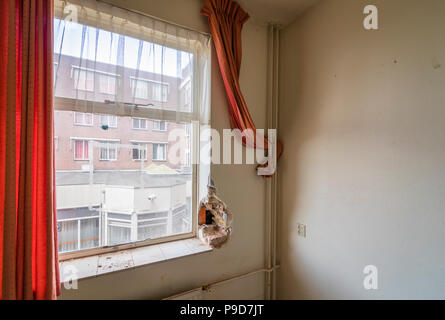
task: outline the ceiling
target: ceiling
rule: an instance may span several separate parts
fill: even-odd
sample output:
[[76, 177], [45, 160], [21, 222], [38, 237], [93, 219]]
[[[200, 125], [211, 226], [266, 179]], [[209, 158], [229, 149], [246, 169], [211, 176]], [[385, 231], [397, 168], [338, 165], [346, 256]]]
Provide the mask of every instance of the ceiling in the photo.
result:
[[261, 22], [270, 22], [285, 25], [291, 22], [300, 14], [320, 0], [236, 0], [243, 8], [254, 19]]

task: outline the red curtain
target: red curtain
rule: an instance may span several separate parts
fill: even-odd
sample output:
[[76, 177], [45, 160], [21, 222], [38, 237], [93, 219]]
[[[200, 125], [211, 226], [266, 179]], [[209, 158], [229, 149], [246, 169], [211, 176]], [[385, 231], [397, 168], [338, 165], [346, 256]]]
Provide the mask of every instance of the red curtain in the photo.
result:
[[[207, 16], [216, 51], [220, 69], [224, 84], [227, 98], [232, 128], [242, 130], [250, 129], [256, 133], [256, 127], [250, 115], [239, 85], [239, 79], [242, 56], [241, 31], [244, 24], [250, 17], [237, 3], [230, 0], [205, 0], [205, 4], [201, 11], [203, 15]], [[254, 137], [243, 137], [242, 141], [245, 146], [256, 147], [256, 142]], [[278, 140], [277, 145], [277, 158], [282, 154], [282, 145]], [[268, 148], [268, 139], [264, 138], [264, 149]]]
[[53, 119], [52, 100], [53, 71], [52, 66], [53, 56], [53, 0], [1, 0], [0, 5], [0, 192], [0, 299], [55, 299], [60, 292], [56, 234], [56, 221], [54, 197]]

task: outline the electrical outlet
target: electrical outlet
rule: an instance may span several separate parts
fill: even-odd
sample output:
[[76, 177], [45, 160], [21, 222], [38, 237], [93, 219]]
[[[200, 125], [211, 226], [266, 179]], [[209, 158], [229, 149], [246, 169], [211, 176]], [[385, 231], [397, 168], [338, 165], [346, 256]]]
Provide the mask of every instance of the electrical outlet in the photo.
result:
[[306, 225], [301, 223], [298, 223], [297, 226], [297, 234], [298, 236], [306, 238]]

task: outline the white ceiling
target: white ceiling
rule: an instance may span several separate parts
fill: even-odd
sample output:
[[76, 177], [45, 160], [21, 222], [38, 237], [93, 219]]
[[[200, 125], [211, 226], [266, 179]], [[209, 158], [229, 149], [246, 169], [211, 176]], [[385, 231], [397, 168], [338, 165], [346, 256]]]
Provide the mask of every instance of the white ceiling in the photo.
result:
[[248, 12], [251, 17], [258, 21], [265, 22], [271, 22], [285, 25], [291, 22], [300, 14], [320, 0], [236, 0], [242, 6], [244, 10]]

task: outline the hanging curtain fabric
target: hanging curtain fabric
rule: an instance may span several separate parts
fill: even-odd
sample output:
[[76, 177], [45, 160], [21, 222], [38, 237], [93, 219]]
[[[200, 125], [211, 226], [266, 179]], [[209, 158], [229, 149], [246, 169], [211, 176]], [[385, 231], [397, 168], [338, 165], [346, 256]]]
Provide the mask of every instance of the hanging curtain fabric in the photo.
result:
[[[111, 114], [123, 117], [145, 117], [177, 122], [182, 121], [198, 120], [202, 123], [208, 123], [209, 119], [208, 105], [209, 97], [209, 74], [208, 54], [210, 46], [209, 36], [193, 31], [153, 18], [113, 6], [97, 0], [55, 0], [54, 41], [54, 56], [56, 109], [75, 110], [79, 112], [97, 114]], [[193, 83], [192, 104], [181, 96], [180, 90], [186, 83]], [[74, 80], [74, 86], [68, 87], [66, 83], [68, 78]]]
[[[241, 32], [244, 23], [249, 19], [249, 15], [235, 2], [231, 0], [205, 0], [205, 4], [201, 11], [203, 15], [207, 16], [216, 51], [220, 69], [224, 84], [227, 98], [232, 128], [242, 131], [251, 129], [254, 134], [250, 135], [248, 130], [242, 138], [243, 145], [251, 147], [259, 147], [268, 150], [268, 138], [262, 137], [264, 143], [255, 140], [256, 128], [249, 112], [239, 84], [239, 79], [242, 55]], [[278, 140], [276, 153], [278, 158], [282, 152], [282, 145]], [[267, 163], [259, 166], [265, 167]]]
[[0, 299], [55, 299], [60, 292], [56, 241], [54, 204], [53, 143], [53, 126], [52, 93], [53, 77], [52, 69], [53, 47], [52, 33], [53, 21], [53, 2], [34, 0], [5, 0], [0, 2], [0, 86], [0, 283]]

